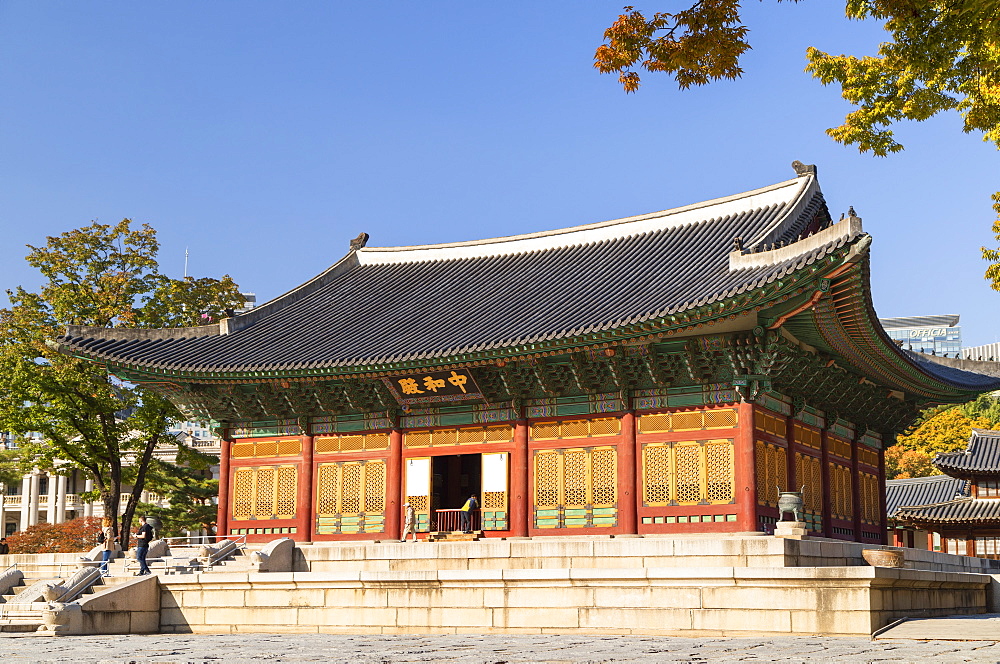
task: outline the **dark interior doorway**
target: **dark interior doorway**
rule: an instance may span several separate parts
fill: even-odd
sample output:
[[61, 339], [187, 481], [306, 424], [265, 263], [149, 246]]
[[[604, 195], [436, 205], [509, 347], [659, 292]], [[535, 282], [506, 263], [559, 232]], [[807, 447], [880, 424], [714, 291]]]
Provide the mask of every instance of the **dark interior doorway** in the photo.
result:
[[482, 465], [482, 454], [466, 454], [462, 455], [436, 456], [432, 458], [432, 509], [460, 509], [471, 494], [480, 494]]

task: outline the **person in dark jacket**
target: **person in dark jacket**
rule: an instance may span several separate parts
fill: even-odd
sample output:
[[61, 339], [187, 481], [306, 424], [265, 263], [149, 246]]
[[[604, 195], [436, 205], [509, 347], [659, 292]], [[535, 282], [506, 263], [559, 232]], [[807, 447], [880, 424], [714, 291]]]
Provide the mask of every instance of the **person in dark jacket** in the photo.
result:
[[[0, 538], [0, 555], [7, 555], [9, 552], [9, 546], [6, 541], [6, 538]], [[0, 496], [0, 499], [2, 499], [2, 496]]]
[[139, 516], [140, 527], [136, 533], [136, 559], [140, 566], [140, 570], [136, 575], [148, 575], [151, 573], [147, 565], [146, 559], [151, 541], [153, 536], [153, 528], [147, 522], [146, 516]]
[[464, 533], [471, 533], [470, 517], [470, 513], [478, 509], [479, 507], [477, 497], [474, 493], [465, 503], [461, 509], [459, 514], [461, 527]]

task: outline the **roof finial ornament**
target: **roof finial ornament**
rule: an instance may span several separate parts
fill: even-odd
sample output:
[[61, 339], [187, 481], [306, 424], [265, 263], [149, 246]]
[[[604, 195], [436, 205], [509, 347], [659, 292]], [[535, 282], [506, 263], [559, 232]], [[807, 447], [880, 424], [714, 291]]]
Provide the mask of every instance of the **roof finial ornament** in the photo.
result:
[[845, 218], [845, 213], [841, 213], [839, 221], [843, 221]]
[[849, 206], [848, 215], [850, 217], [857, 217], [857, 215], [853, 207], [854, 206]]
[[743, 242], [741, 237], [733, 237], [733, 251], [741, 252], [742, 254], [743, 248]]
[[817, 167], [814, 165], [808, 165], [796, 160], [790, 164], [798, 176], [812, 175], [817, 176]]
[[370, 236], [366, 233], [362, 232], [355, 238], [350, 241], [350, 251], [356, 251], [365, 247]]

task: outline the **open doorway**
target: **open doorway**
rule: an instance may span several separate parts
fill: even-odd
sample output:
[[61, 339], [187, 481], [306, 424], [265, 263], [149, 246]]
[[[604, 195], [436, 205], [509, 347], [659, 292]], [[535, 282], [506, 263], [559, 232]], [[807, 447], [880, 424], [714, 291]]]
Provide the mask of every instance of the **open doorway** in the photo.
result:
[[477, 454], [438, 456], [432, 458], [432, 495], [431, 506], [432, 510], [461, 508], [470, 495], [480, 493], [482, 470], [482, 454]]

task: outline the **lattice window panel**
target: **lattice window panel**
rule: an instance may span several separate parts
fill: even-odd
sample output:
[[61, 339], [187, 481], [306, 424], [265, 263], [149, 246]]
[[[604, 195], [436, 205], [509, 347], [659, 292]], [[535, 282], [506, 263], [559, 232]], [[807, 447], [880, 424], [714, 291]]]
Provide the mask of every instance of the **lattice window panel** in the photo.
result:
[[587, 504], [587, 487], [588, 475], [587, 452], [583, 450], [571, 450], [565, 452], [563, 456], [564, 460], [564, 505], [583, 506]]
[[652, 414], [639, 416], [638, 429], [639, 433], [661, 433], [677, 431], [688, 431], [718, 428], [731, 428], [738, 425], [738, 410], [730, 408], [716, 408], [707, 410]]
[[318, 515], [331, 515], [337, 513], [337, 497], [339, 484], [340, 464], [320, 464], [318, 468], [317, 481], [317, 500], [316, 507]]
[[430, 431], [414, 431], [404, 433], [404, 446], [408, 448], [417, 448], [430, 446], [432, 441], [432, 435]]
[[277, 469], [276, 493], [275, 501], [274, 514], [282, 518], [291, 518], [295, 516], [296, 508], [297, 478], [297, 469], [293, 466], [284, 466]]
[[386, 480], [386, 469], [384, 461], [369, 461], [364, 464], [365, 484], [365, 496], [364, 500], [365, 512], [370, 513], [381, 512], [385, 512]]
[[619, 419], [615, 418], [599, 418], [590, 420], [590, 435], [596, 437], [602, 436], [619, 435], [621, 431], [621, 423]]
[[253, 458], [283, 456], [293, 456], [301, 454], [301, 440], [294, 438], [275, 441], [243, 442], [233, 444], [231, 451], [231, 458]]
[[846, 459], [851, 459], [851, 443], [845, 441], [841, 439], [830, 436], [828, 436], [829, 452], [835, 454]]
[[530, 434], [532, 439], [537, 440], [556, 439], [560, 437], [560, 427], [558, 422], [540, 422], [530, 425]]
[[275, 492], [275, 468], [258, 468], [257, 473], [254, 506], [254, 516], [259, 517], [269, 517], [273, 515]]
[[758, 503], [774, 506], [777, 502], [778, 486], [785, 490], [789, 490], [787, 486], [787, 465], [785, 448], [763, 441], [758, 440], [756, 448], [757, 489]]
[[507, 492], [501, 491], [488, 491], [483, 494], [482, 510], [507, 510]]
[[703, 417], [701, 412], [685, 412], [681, 413], [671, 413], [671, 426], [673, 431], [685, 431], [698, 430], [703, 428]]
[[502, 425], [498, 426], [491, 426], [485, 427], [484, 434], [484, 442], [508, 442], [513, 440], [514, 436], [514, 428], [508, 425]]
[[352, 436], [344, 436], [339, 438], [339, 451], [343, 451], [347, 452], [354, 451], [362, 451], [364, 448], [364, 435], [354, 435]]
[[784, 490], [796, 490], [797, 487], [788, 486], [787, 461], [787, 450], [781, 447], [771, 446], [771, 451], [774, 455], [775, 459], [775, 472], [772, 488], [773, 503], [776, 507], [777, 501], [777, 487], [780, 486]]
[[734, 497], [734, 470], [733, 445], [727, 441], [706, 443], [705, 447], [706, 469], [706, 500], [710, 503], [731, 503]]
[[535, 505], [549, 507], [559, 505], [560, 499], [559, 454], [555, 451], [541, 452], [535, 454], [535, 471], [534, 475], [535, 485], [535, 495], [534, 499]]
[[232, 514], [233, 518], [238, 520], [247, 519], [252, 515], [253, 511], [254, 475], [254, 468], [240, 468], [235, 471], [233, 483], [233, 497]]
[[859, 477], [861, 490], [862, 504], [862, 517], [865, 522], [872, 524], [876, 524], [880, 523], [880, 498], [878, 478], [876, 476], [866, 473], [861, 473]]
[[676, 474], [676, 498], [678, 503], [697, 503], [701, 498], [701, 446], [696, 444], [678, 445], [674, 446], [675, 461], [674, 466]]
[[616, 450], [612, 448], [598, 448], [591, 451], [592, 471], [591, 475], [593, 479], [591, 503], [595, 505], [617, 505], [617, 460]]
[[795, 423], [794, 430], [795, 442], [816, 449], [821, 449], [822, 438], [820, 432], [797, 423]]
[[615, 435], [619, 435], [621, 430], [621, 422], [616, 418], [594, 418], [596, 419], [570, 420], [558, 422], [538, 422], [531, 425], [531, 437], [535, 440], [597, 437]]
[[374, 434], [357, 434], [338, 436], [323, 436], [314, 438], [314, 449], [316, 453], [321, 454], [358, 451], [378, 451], [387, 449], [389, 444], [389, 433], [376, 433]]
[[777, 488], [781, 483], [775, 482], [777, 475], [775, 466], [776, 464], [776, 457], [774, 445], [765, 445], [764, 451], [765, 457], [765, 461], [764, 468], [766, 484], [765, 493], [765, 502], [769, 503], [776, 503], [776, 496]]
[[232, 445], [230, 454], [232, 458], [252, 458], [255, 453], [255, 445], [252, 443], [237, 443]]
[[878, 452], [866, 446], [859, 446], [858, 457], [859, 462], [866, 464], [873, 467], [878, 468], [879, 464], [879, 457]]
[[704, 425], [706, 429], [717, 428], [730, 428], [738, 426], [738, 412], [734, 409], [712, 409], [704, 412]]
[[640, 433], [663, 433], [671, 431], [670, 417], [670, 413], [662, 413], [658, 414], [644, 415], [639, 417], [639, 424], [638, 429]]
[[757, 410], [754, 414], [754, 421], [756, 429], [783, 439], [787, 437], [787, 428], [786, 421], [784, 417]]
[[446, 446], [458, 444], [458, 429], [440, 429], [432, 431], [431, 442], [432, 446]]
[[278, 441], [276, 447], [277, 447], [276, 454], [279, 456], [291, 456], [300, 454], [302, 449], [301, 440], [295, 439], [284, 440]]
[[672, 499], [670, 488], [671, 473], [671, 447], [666, 444], [650, 444], [643, 447], [643, 480], [644, 502], [648, 505], [667, 505]]
[[429, 509], [429, 496], [407, 496], [406, 502], [409, 502], [416, 512], [427, 512]]
[[256, 443], [255, 457], [264, 457], [277, 456], [278, 452], [278, 441], [268, 441], [266, 442], [260, 442]]

